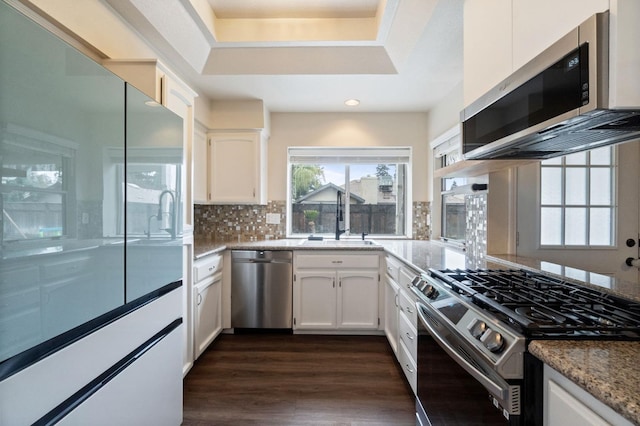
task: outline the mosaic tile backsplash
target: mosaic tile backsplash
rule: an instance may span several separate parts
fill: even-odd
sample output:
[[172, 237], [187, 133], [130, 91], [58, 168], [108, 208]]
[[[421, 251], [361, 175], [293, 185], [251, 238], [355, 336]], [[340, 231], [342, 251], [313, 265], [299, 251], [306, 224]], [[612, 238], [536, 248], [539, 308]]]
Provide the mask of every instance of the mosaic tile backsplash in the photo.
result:
[[487, 251], [487, 202], [488, 198], [486, 193], [481, 194], [465, 196], [466, 220], [466, 252], [472, 256], [467, 256], [468, 259], [475, 259], [478, 263], [474, 265], [465, 265], [469, 268], [475, 269], [481, 267], [485, 259]]
[[431, 237], [431, 202], [413, 202], [413, 215], [412, 219], [413, 225], [413, 229], [412, 238], [415, 240], [429, 240]]
[[[269, 201], [267, 205], [194, 205], [194, 235], [198, 238], [208, 239], [212, 241], [226, 242], [263, 240], [268, 239], [281, 239], [286, 238], [286, 201]], [[280, 222], [276, 224], [266, 224], [266, 218], [268, 213], [280, 215]]]
[[[269, 201], [267, 205], [194, 205], [194, 237], [221, 242], [254, 241], [270, 239], [281, 239], [286, 238], [286, 201]], [[430, 210], [430, 202], [413, 202], [413, 230], [412, 239], [427, 240], [431, 237]], [[267, 214], [279, 214], [279, 224], [267, 224]]]

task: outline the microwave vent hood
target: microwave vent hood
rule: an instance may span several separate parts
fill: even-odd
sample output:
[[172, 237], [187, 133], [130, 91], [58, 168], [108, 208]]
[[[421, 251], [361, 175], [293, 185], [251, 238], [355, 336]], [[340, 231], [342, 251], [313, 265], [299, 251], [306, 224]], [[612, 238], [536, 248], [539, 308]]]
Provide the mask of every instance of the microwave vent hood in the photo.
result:
[[546, 159], [619, 143], [635, 139], [640, 139], [640, 113], [633, 111], [598, 111], [598, 113], [569, 122], [553, 126], [544, 130], [521, 138], [509, 144], [491, 149], [477, 155], [472, 159]]
[[[640, 138], [640, 51], [629, 38], [640, 34], [640, 30], [625, 28], [621, 22], [610, 23], [610, 12], [595, 14], [461, 112], [463, 153], [466, 160], [489, 159], [546, 159], [615, 144]], [[640, 2], [627, 2], [628, 6], [640, 13]], [[624, 65], [617, 62], [623, 55]]]

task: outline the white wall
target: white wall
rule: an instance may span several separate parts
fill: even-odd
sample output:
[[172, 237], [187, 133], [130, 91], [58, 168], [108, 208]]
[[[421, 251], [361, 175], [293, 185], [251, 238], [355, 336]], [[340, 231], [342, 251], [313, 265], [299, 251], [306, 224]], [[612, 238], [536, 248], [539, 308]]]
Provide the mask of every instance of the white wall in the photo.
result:
[[286, 200], [287, 148], [291, 146], [413, 146], [413, 201], [427, 201], [430, 197], [430, 187], [427, 182], [431, 166], [429, 147], [429, 136], [426, 113], [271, 113], [271, 137], [268, 144], [268, 200]]

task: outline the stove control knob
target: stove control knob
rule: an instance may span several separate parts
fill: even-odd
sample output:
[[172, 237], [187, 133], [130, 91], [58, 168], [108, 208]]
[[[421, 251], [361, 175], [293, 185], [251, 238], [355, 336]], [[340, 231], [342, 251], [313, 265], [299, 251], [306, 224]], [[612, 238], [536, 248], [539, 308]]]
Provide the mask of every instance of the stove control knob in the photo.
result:
[[502, 351], [504, 347], [505, 343], [503, 336], [500, 333], [490, 329], [486, 329], [488, 330], [481, 336], [480, 340], [484, 345], [489, 350], [494, 353], [498, 353]]
[[477, 318], [467, 327], [471, 334], [471, 335], [477, 339], [480, 339], [487, 329], [487, 326], [485, 322]]
[[437, 290], [433, 285], [429, 284], [428, 284], [424, 287], [423, 292], [427, 298], [432, 299], [436, 299], [439, 294]]

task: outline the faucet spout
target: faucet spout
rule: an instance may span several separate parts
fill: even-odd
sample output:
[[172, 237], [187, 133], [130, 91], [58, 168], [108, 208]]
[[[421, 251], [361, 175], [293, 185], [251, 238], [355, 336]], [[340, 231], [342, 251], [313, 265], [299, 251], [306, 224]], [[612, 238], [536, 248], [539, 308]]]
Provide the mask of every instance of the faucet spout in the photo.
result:
[[339, 240], [342, 233], [345, 233], [344, 224], [343, 210], [342, 203], [342, 192], [338, 190], [337, 192], [336, 213], [335, 236], [335, 240]]

